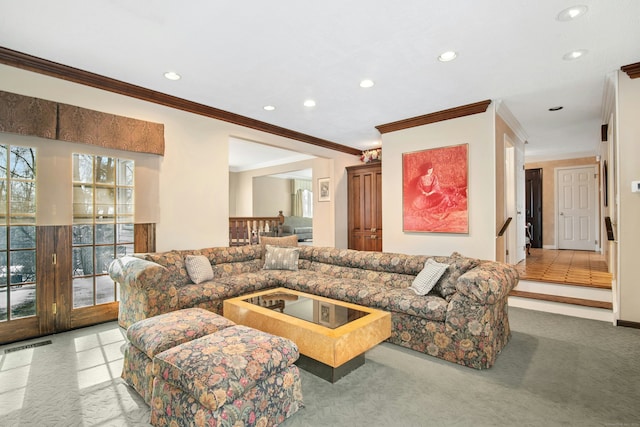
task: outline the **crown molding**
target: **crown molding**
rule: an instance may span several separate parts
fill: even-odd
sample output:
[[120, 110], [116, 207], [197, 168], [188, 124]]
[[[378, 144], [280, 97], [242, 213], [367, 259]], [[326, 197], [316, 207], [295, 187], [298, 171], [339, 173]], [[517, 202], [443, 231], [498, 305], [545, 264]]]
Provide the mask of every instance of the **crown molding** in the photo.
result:
[[0, 63], [29, 71], [38, 73], [130, 97], [191, 113], [253, 129], [333, 150], [357, 156], [361, 156], [361, 150], [291, 130], [237, 114], [156, 91], [51, 61], [6, 48], [0, 46]]
[[624, 66], [621, 67], [621, 71], [625, 72], [631, 79], [634, 79], [640, 77], [640, 62], [632, 64], [631, 64]]
[[386, 124], [375, 126], [378, 131], [382, 134], [410, 128], [438, 122], [485, 112], [491, 103], [491, 100], [485, 100], [480, 102], [465, 105], [424, 115], [406, 119]]

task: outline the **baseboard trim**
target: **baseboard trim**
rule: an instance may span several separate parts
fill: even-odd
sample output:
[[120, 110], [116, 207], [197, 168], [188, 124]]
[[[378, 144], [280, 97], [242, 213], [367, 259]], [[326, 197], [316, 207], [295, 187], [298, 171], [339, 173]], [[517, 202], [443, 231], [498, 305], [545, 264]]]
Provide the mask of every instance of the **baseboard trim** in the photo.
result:
[[623, 320], [617, 320], [616, 323], [617, 326], [629, 327], [631, 328], [640, 329], [640, 322], [627, 321]]

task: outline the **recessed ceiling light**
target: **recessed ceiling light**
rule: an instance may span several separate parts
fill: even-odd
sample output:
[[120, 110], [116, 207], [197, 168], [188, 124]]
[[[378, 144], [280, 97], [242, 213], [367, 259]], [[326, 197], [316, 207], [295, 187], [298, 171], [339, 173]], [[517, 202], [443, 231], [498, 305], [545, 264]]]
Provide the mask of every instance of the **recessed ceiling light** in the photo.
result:
[[272, 111], [276, 109], [276, 107], [272, 105], [267, 105], [262, 108], [267, 111]]
[[304, 101], [304, 106], [309, 107], [314, 107], [316, 104], [317, 103], [313, 100], [309, 99], [309, 100]]
[[448, 62], [453, 60], [457, 57], [457, 53], [453, 51], [447, 51], [438, 56], [438, 60], [442, 62]]
[[178, 73], [171, 71], [164, 73], [164, 77], [170, 80], [179, 80], [181, 77]]
[[563, 10], [557, 15], [557, 20], [562, 21], [570, 21], [579, 17], [587, 13], [588, 7], [584, 5], [576, 5]]
[[558, 111], [563, 109], [563, 106], [554, 106], [556, 107], [552, 107], [547, 110], [554, 112], [552, 111]]
[[365, 88], [369, 88], [375, 85], [373, 81], [369, 79], [365, 79], [360, 82], [360, 87]]
[[577, 50], [566, 53], [563, 57], [564, 60], [569, 61], [575, 60], [580, 58], [588, 53], [588, 51], [584, 49], [579, 49], [581, 50]]

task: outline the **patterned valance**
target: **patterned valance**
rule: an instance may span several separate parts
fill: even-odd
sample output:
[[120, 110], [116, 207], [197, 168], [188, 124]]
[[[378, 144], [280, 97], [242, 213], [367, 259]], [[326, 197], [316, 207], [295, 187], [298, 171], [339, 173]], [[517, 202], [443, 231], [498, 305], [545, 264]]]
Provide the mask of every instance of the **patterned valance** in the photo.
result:
[[70, 142], [89, 144], [107, 148], [136, 152], [164, 155], [164, 125], [106, 113], [6, 92], [0, 90], [0, 132], [14, 133]]
[[11, 133], [23, 135], [29, 135], [52, 139], [56, 139], [57, 107], [57, 103], [2, 91], [0, 91], [0, 132]]

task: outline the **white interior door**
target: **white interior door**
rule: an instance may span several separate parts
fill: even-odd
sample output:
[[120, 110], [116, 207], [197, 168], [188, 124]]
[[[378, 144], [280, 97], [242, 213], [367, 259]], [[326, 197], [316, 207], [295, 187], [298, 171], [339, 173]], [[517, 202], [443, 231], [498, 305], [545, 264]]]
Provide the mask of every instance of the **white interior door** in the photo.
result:
[[595, 165], [570, 168], [556, 168], [557, 219], [558, 249], [596, 250], [596, 200], [595, 185], [597, 177]]

